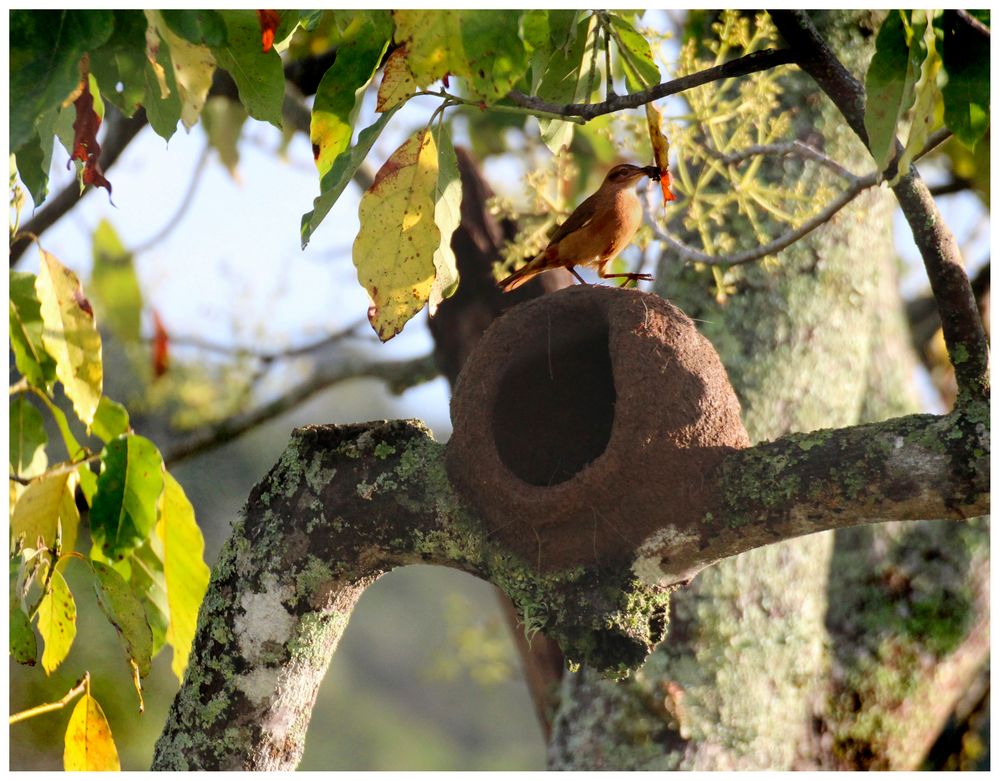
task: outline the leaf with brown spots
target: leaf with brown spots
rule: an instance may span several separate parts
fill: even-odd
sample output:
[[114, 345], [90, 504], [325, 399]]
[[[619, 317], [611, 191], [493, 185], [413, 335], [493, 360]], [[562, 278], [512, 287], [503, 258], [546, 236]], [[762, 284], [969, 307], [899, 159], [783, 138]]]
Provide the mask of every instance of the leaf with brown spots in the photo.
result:
[[99, 162], [101, 148], [97, 140], [97, 133], [101, 124], [101, 118], [94, 109], [94, 97], [91, 91], [91, 80], [89, 74], [89, 56], [85, 54], [80, 62], [81, 79], [79, 93], [74, 102], [76, 118], [73, 124], [74, 136], [70, 159], [83, 162], [82, 180], [85, 185], [93, 185], [107, 189], [110, 198], [112, 187], [104, 176]]
[[441, 243], [441, 232], [435, 221], [435, 197], [439, 172], [438, 155], [432, 132], [426, 128], [417, 131], [393, 153], [379, 171], [371, 188], [363, 194], [359, 210], [360, 229], [353, 247], [353, 258], [360, 282], [368, 291], [372, 301], [368, 319], [381, 340], [386, 341], [396, 335], [411, 318], [425, 306], [432, 292], [436, 276], [434, 256]]
[[65, 735], [64, 762], [64, 769], [68, 771], [120, 771], [120, 761], [108, 722], [98, 702], [90, 694], [88, 690], [75, 706], [69, 721]]

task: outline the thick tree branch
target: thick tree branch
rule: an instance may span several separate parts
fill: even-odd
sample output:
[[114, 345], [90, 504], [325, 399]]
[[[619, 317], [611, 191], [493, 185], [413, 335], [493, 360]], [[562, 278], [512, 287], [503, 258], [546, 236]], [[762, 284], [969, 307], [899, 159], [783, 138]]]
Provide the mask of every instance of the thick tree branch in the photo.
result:
[[706, 481], [716, 483], [717, 509], [699, 528], [675, 530], [664, 516], [662, 532], [643, 543], [630, 566], [574, 569], [546, 576], [492, 542], [477, 514], [455, 494], [444, 469], [444, 451], [421, 424], [410, 421], [299, 428], [280, 460], [249, 496], [245, 520], [237, 525], [217, 564], [201, 613], [187, 679], [174, 703], [154, 757], [154, 769], [291, 769], [298, 761], [316, 692], [355, 604], [365, 587], [392, 567], [421, 562], [451, 566], [492, 581], [505, 591], [532, 626], [556, 638], [568, 655], [603, 671], [620, 673], [639, 664], [661, 636], [667, 585], [685, 582], [714, 561], [785, 538], [862, 523], [929, 518], [968, 518], [988, 511], [988, 406], [975, 402], [945, 417], [911, 416], [871, 425], [796, 435], [731, 454]]
[[[915, 167], [910, 170], [893, 188], [924, 261], [930, 283], [941, 314], [944, 334], [950, 357], [955, 368], [960, 400], [967, 396], [989, 398], [989, 352], [984, 330], [956, 240], [941, 215]], [[776, 26], [794, 52], [794, 61], [811, 76], [838, 108], [852, 129], [867, 146], [868, 139], [864, 124], [865, 95], [862, 85], [838, 60], [804, 11], [775, 11], [770, 12]], [[897, 140], [896, 155], [901, 154], [902, 148]]]
[[793, 62], [792, 50], [786, 49], [776, 50], [766, 49], [729, 61], [717, 66], [654, 86], [644, 91], [622, 96], [615, 96], [601, 103], [585, 104], [555, 104], [516, 90], [511, 91], [508, 96], [516, 104], [524, 108], [565, 117], [580, 117], [585, 120], [627, 109], [637, 108], [655, 100], [722, 79], [750, 74]]
[[484, 528], [455, 495], [444, 472], [444, 450], [417, 421], [399, 421], [340, 426], [307, 427], [296, 431], [280, 461], [250, 494], [245, 519], [237, 524], [216, 565], [200, 614], [188, 675], [174, 703], [154, 755], [153, 769], [200, 769], [291, 770], [299, 760], [316, 693], [353, 608], [365, 587], [391, 568], [414, 563], [435, 563], [455, 567], [495, 582], [513, 599], [521, 613], [533, 616], [533, 628], [554, 632], [565, 649], [601, 670], [636, 666], [662, 636], [666, 595], [636, 581], [630, 572], [584, 569], [543, 579], [489, 540]]

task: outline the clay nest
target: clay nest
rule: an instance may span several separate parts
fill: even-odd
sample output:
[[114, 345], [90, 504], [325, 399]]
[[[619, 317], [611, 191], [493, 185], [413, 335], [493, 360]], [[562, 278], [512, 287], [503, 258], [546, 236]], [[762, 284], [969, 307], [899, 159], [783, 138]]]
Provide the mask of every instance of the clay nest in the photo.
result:
[[457, 490], [480, 512], [494, 537], [544, 574], [577, 566], [613, 566], [631, 559], [640, 545], [658, 530], [669, 525], [684, 544], [684, 530], [702, 523], [710, 502], [704, 479], [727, 453], [749, 445], [737, 400], [716, 352], [687, 316], [661, 297], [635, 290], [582, 285], [558, 291], [513, 308], [491, 325], [468, 359], [458, 379], [451, 406], [454, 429], [447, 451], [447, 470]]

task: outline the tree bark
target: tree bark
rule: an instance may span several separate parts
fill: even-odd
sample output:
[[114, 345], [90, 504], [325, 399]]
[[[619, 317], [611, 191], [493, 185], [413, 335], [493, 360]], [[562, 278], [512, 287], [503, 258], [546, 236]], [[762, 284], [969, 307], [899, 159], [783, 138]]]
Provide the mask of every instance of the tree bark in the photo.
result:
[[[769, 546], [720, 562], [672, 597], [670, 635], [630, 683], [612, 684], [586, 670], [566, 680], [549, 756], [551, 768], [775, 769], [915, 766], [935, 729], [983, 659], [988, 610], [981, 584], [988, 569], [987, 536], [980, 523], [969, 524], [956, 536], [953, 527], [930, 523], [855, 528]], [[898, 331], [901, 306], [895, 286], [890, 216], [894, 203], [886, 192], [870, 192], [832, 222], [782, 254], [778, 271], [746, 267], [735, 274], [738, 293], [721, 306], [713, 300], [710, 279], [663, 259], [657, 288], [694, 318], [719, 351], [741, 401], [752, 440], [854, 423], [909, 411], [896, 388], [913, 367]], [[859, 141], [836, 130], [844, 121], [828, 101], [815, 99], [816, 87], [806, 75], [790, 72], [784, 83], [789, 102], [804, 106], [791, 133], [799, 137], [820, 132], [828, 154], [855, 171], [871, 168], [871, 158]], [[864, 13], [819, 15], [815, 21], [854, 74], [864, 73], [879, 20]], [[906, 559], [905, 589], [894, 600], [884, 582], [892, 564]], [[929, 710], [929, 691], [938, 673], [949, 683], [937, 707]], [[941, 547], [950, 566], [930, 569], [921, 556]], [[952, 613], [950, 595], [964, 594], [963, 607]], [[892, 344], [893, 360], [886, 361], [886, 344]], [[867, 493], [868, 477], [857, 488]]]

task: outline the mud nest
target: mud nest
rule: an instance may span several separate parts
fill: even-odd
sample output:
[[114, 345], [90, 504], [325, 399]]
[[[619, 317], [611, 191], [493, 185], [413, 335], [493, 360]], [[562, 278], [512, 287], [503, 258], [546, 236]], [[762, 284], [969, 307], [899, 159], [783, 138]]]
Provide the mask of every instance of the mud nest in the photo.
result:
[[576, 566], [612, 566], [628, 560], [646, 539], [666, 525], [679, 532], [703, 521], [708, 505], [704, 479], [727, 453], [749, 445], [736, 398], [716, 351], [681, 311], [657, 295], [600, 286], [574, 286], [515, 307], [492, 324], [469, 357], [459, 377], [450, 407], [454, 428], [447, 455], [448, 472], [458, 491], [479, 510], [495, 538], [544, 573]]

